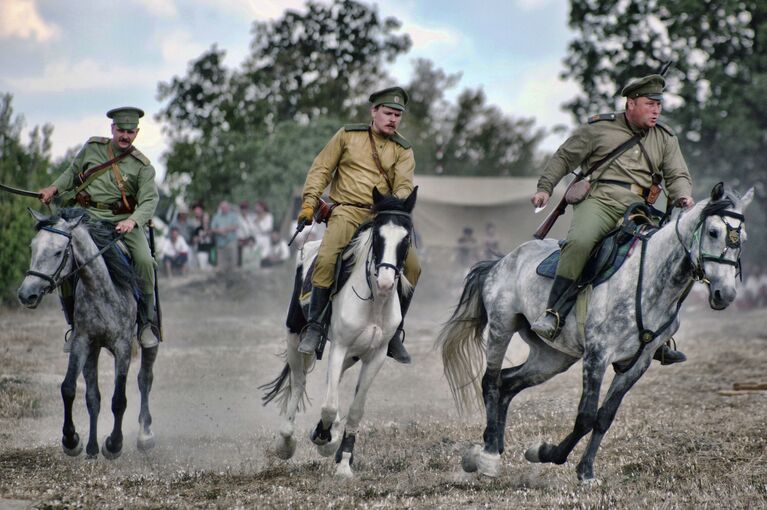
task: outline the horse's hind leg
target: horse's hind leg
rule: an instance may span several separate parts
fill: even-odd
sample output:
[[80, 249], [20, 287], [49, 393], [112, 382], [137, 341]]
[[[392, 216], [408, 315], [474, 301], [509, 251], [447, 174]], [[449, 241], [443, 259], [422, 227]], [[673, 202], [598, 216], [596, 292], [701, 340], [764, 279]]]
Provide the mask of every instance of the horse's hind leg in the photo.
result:
[[138, 375], [138, 384], [141, 399], [139, 417], [139, 429], [137, 439], [137, 448], [141, 451], [147, 451], [153, 448], [155, 444], [155, 438], [151, 429], [152, 417], [149, 408], [149, 396], [153, 382], [153, 368], [158, 352], [159, 346], [147, 348], [141, 348], [141, 365]]
[[98, 384], [98, 363], [100, 347], [91, 345], [88, 350], [87, 357], [83, 368], [83, 372], [86, 388], [86, 403], [90, 420], [89, 437], [86, 449], [86, 453], [89, 458], [93, 458], [97, 457], [99, 452], [98, 437], [98, 419], [100, 412], [100, 407], [101, 397]]
[[[325, 400], [321, 412], [321, 418], [309, 437], [316, 446], [321, 447], [334, 442], [332, 434], [332, 427], [337, 418], [339, 403], [339, 387], [345, 364], [346, 349], [342, 347], [337, 343], [331, 343], [331, 348], [328, 360], [327, 377], [327, 388]], [[324, 456], [332, 454], [333, 449], [319, 449], [320, 454]]]
[[[589, 482], [594, 480], [593, 465], [599, 447], [603, 438], [613, 421], [623, 398], [645, 372], [651, 363], [651, 355], [647, 354], [638, 360], [636, 364], [628, 371], [622, 374], [616, 374], [601, 407], [598, 411], [596, 421], [588, 444], [576, 469], [579, 480], [583, 482]], [[656, 350], [646, 347], [648, 354]]]
[[82, 450], [82, 442], [76, 430], [72, 417], [72, 408], [76, 393], [77, 378], [83, 369], [86, 360], [84, 338], [76, 337], [72, 339], [72, 347], [68, 362], [68, 366], [66, 375], [61, 387], [61, 393], [64, 406], [64, 424], [62, 430], [62, 447], [65, 453], [70, 456], [76, 456], [80, 454]]
[[607, 365], [600, 355], [593, 351], [586, 351], [583, 360], [583, 388], [577, 416], [573, 430], [563, 441], [556, 445], [548, 443], [541, 443], [528, 449], [525, 455], [526, 459], [531, 462], [537, 462], [563, 464], [572, 450], [583, 436], [591, 432], [597, 419], [597, 414], [600, 388], [603, 380]]
[[296, 448], [296, 441], [294, 437], [295, 419], [298, 409], [304, 396], [307, 369], [306, 364], [310, 358], [305, 356], [297, 351], [299, 340], [298, 334], [289, 332], [287, 342], [287, 362], [289, 370], [288, 382], [290, 394], [285, 409], [285, 420], [280, 429], [275, 449], [277, 456], [286, 460], [292, 457]]
[[336, 474], [340, 476], [352, 477], [351, 466], [353, 462], [353, 450], [359, 425], [364, 414], [364, 409], [368, 392], [385, 359], [386, 350], [382, 350], [368, 362], [362, 364], [354, 397], [349, 409], [342, 441], [336, 452], [335, 459], [337, 465]]
[[120, 456], [123, 444], [122, 422], [127, 405], [126, 388], [127, 377], [130, 364], [130, 341], [129, 339], [115, 346], [114, 358], [115, 356], [115, 378], [114, 391], [112, 399], [112, 410], [114, 421], [112, 433], [106, 438], [102, 446], [102, 454], [107, 458], [111, 460], [115, 459]]

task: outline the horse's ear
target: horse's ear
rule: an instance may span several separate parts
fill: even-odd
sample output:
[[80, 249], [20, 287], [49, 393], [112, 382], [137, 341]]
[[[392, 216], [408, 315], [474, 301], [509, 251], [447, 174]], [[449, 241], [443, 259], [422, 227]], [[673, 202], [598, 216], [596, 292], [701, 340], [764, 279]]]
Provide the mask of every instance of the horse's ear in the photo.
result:
[[381, 201], [384, 197], [380, 192], [377, 187], [374, 187], [373, 190], [372, 195], [373, 199], [373, 203], [376, 204]]
[[711, 194], [711, 200], [713, 201], [717, 201], [723, 198], [724, 194], [724, 186], [723, 182], [718, 182], [713, 188]]
[[413, 209], [416, 201], [417, 197], [418, 186], [415, 186], [413, 190], [409, 196], [405, 199], [404, 207], [408, 212], [412, 212]]
[[745, 210], [752, 201], [754, 196], [754, 188], [753, 186], [741, 197], [742, 209]]
[[39, 212], [27, 207], [27, 209], [31, 216], [39, 223], [48, 221], [50, 218], [46, 216]]

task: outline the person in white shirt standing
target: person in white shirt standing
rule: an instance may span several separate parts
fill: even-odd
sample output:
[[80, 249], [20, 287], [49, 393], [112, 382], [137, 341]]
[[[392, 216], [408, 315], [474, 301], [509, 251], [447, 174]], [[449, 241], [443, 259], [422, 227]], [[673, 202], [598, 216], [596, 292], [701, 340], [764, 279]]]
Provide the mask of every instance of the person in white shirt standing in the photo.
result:
[[185, 239], [180, 235], [178, 227], [171, 227], [170, 231], [170, 235], [166, 240], [163, 250], [163, 262], [166, 272], [166, 276], [171, 277], [175, 273], [185, 275], [189, 254], [189, 247]]

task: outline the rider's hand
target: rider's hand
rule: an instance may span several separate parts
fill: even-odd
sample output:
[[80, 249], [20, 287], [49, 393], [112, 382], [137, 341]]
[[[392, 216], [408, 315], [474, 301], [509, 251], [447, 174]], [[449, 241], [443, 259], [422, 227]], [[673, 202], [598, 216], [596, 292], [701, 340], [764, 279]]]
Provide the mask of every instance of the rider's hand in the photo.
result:
[[129, 233], [135, 228], [137, 224], [134, 220], [129, 218], [121, 221], [116, 224], [115, 230], [119, 233]]
[[50, 186], [40, 190], [39, 192], [41, 195], [40, 199], [43, 204], [49, 204], [55, 195], [57, 194], [58, 190], [56, 186]]
[[539, 191], [532, 196], [531, 199], [532, 204], [536, 207], [544, 207], [548, 203], [550, 196], [547, 192], [543, 191]]
[[676, 202], [677, 207], [683, 208], [686, 209], [691, 207], [694, 205], [694, 201], [692, 197], [688, 196], [683, 196], [679, 198], [678, 198]]
[[304, 202], [302, 206], [301, 210], [298, 216], [298, 221], [299, 223], [303, 222], [307, 225], [313, 224], [312, 223], [314, 211], [314, 207], [308, 202]]

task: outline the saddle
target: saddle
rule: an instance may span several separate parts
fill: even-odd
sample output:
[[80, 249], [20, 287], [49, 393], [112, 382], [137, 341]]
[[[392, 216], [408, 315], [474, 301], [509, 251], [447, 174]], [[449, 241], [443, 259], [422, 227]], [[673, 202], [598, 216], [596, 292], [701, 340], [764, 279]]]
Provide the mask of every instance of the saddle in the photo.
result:
[[[630, 255], [639, 239], [652, 236], [659, 228], [659, 223], [662, 213], [642, 202], [631, 205], [626, 211], [620, 224], [608, 234], [594, 250], [576, 284], [576, 289], [581, 289], [590, 284], [595, 287], [604, 282], [614, 275]], [[536, 271], [538, 275], [550, 278], [554, 278], [561, 252], [561, 248], [552, 253], [537, 266]], [[563, 246], [564, 241], [559, 241], [559, 247]]]

